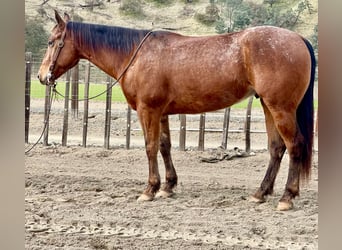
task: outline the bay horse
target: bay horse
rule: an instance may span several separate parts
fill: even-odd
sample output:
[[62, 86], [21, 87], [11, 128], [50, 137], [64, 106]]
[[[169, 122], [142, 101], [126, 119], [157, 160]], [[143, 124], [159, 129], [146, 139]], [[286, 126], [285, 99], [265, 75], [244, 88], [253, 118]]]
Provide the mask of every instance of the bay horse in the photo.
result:
[[[73, 22], [66, 13], [63, 18], [55, 11], [56, 24], [48, 40], [48, 47], [37, 76], [42, 84], [52, 85], [58, 77], [77, 64], [80, 59], [87, 59], [105, 72], [119, 81], [128, 103], [137, 113], [143, 130], [149, 171], [147, 187], [139, 197], [138, 201], [149, 201], [157, 197], [168, 197], [172, 195], [178, 179], [172, 160], [170, 151], [171, 147], [168, 114], [192, 114], [218, 110], [232, 105], [252, 95], [259, 96], [264, 111], [270, 156], [269, 164], [264, 178], [258, 190], [252, 195], [251, 200], [259, 203], [264, 202], [267, 196], [272, 194], [275, 181], [284, 153], [287, 150], [290, 159], [288, 177], [284, 192], [277, 206], [277, 210], [290, 210], [293, 206], [293, 199], [299, 195], [300, 181], [309, 180], [311, 167], [313, 140], [313, 89], [316, 63], [313, 49], [310, 42], [295, 32], [273, 26], [260, 26], [233, 33], [208, 36], [187, 36], [163, 30], [158, 31], [142, 30], [111, 26]], [[160, 150], [166, 169], [165, 184], [161, 187], [160, 175], [158, 170], [157, 155]]]

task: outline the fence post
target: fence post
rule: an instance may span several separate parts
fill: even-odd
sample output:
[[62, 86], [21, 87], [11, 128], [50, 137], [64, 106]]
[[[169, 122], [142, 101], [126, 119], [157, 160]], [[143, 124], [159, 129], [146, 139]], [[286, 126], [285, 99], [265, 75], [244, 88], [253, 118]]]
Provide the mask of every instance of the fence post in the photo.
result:
[[318, 110], [317, 108], [316, 114], [315, 129], [314, 135], [315, 134], [317, 137], [318, 135]]
[[31, 67], [32, 53], [30, 52], [26, 52], [25, 55], [25, 100], [25, 143], [28, 143], [29, 130], [30, 110], [30, 99], [31, 79]]
[[206, 114], [205, 113], [201, 113], [200, 116], [200, 120], [199, 135], [199, 139], [198, 150], [203, 151], [204, 151], [204, 142], [205, 126], [205, 118]]
[[105, 122], [105, 126], [104, 143], [104, 147], [105, 149], [109, 149], [110, 136], [111, 118], [111, 110], [112, 92], [112, 78], [109, 76], [107, 76], [107, 80], [106, 85], [107, 85], [106, 102], [106, 107]]
[[180, 127], [179, 148], [181, 151], [185, 151], [186, 135], [186, 115], [184, 114], [180, 114]]
[[79, 64], [78, 64], [72, 68], [72, 72], [71, 88], [71, 106], [73, 117], [76, 118], [78, 117], [78, 99], [79, 75]]
[[223, 129], [222, 142], [221, 146], [223, 149], [227, 149], [228, 133], [229, 128], [230, 114], [230, 107], [228, 107], [227, 109], [226, 107], [224, 114]]
[[246, 114], [245, 132], [246, 144], [245, 150], [248, 154], [250, 151], [250, 132], [251, 114], [252, 105], [254, 97], [255, 96], [251, 96], [249, 99]]
[[84, 104], [83, 123], [83, 138], [82, 143], [83, 147], [86, 147], [87, 134], [88, 126], [88, 122], [89, 104], [89, 90], [90, 72], [90, 63], [89, 61], [86, 65], [85, 74], [84, 93]]
[[130, 143], [131, 127], [131, 110], [130, 106], [128, 106], [127, 115], [127, 121], [126, 136], [126, 149], [130, 149]]
[[66, 73], [65, 93], [64, 108], [63, 126], [62, 135], [62, 146], [66, 146], [67, 144], [68, 123], [68, 119], [69, 101], [70, 83], [70, 77], [71, 73], [69, 69]]
[[50, 99], [52, 87], [47, 85], [45, 89], [45, 101], [44, 118], [44, 132], [43, 141], [43, 145], [46, 146], [48, 145], [48, 138], [49, 126], [49, 122], [51, 107]]

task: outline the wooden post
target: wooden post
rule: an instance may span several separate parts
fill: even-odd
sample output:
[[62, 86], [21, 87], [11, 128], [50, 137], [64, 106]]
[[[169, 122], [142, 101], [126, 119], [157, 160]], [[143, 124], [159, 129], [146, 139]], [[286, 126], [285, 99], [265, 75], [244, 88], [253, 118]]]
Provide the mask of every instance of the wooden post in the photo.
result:
[[43, 145], [46, 146], [48, 145], [48, 136], [49, 126], [49, 122], [51, 107], [50, 98], [51, 94], [52, 86], [46, 86], [45, 93], [45, 101], [44, 118], [44, 132], [43, 141]]
[[129, 149], [130, 147], [130, 143], [131, 127], [131, 110], [130, 106], [128, 106], [127, 115], [127, 121], [126, 136], [126, 149]]
[[112, 92], [112, 78], [109, 76], [107, 76], [107, 80], [106, 85], [107, 85], [106, 102], [106, 107], [105, 122], [105, 126], [104, 143], [104, 147], [105, 149], [109, 149], [110, 136], [111, 120], [111, 110]]
[[70, 83], [70, 78], [71, 72], [69, 69], [66, 74], [65, 92], [64, 109], [63, 125], [62, 136], [62, 146], [66, 146], [67, 144], [68, 123], [69, 105], [69, 101]]
[[246, 144], [245, 150], [248, 154], [250, 151], [250, 132], [251, 114], [252, 105], [254, 97], [255, 96], [251, 96], [249, 99], [246, 114], [245, 130], [245, 134]]
[[86, 65], [85, 74], [84, 93], [84, 105], [83, 124], [83, 138], [82, 143], [83, 147], [86, 147], [87, 134], [88, 126], [88, 122], [89, 104], [89, 90], [90, 72], [90, 63], [89, 61]]
[[318, 135], [318, 110], [317, 108], [316, 114], [315, 129], [315, 133], [314, 133], [317, 137]]
[[71, 107], [72, 113], [74, 118], [78, 118], [78, 99], [79, 75], [79, 64], [78, 64], [72, 68], [72, 72], [71, 89]]
[[203, 114], [200, 114], [200, 118], [199, 135], [199, 139], [198, 150], [203, 151], [204, 149], [204, 142], [205, 126], [205, 113], [201, 113]]
[[184, 151], [185, 151], [186, 137], [186, 116], [187, 115], [183, 114], [178, 115], [180, 116], [180, 129], [179, 146], [179, 150]]
[[26, 52], [25, 55], [25, 63], [26, 61], [25, 68], [25, 113], [25, 143], [28, 143], [29, 130], [30, 110], [30, 99], [31, 79], [31, 67], [32, 53], [30, 52]]
[[224, 116], [223, 127], [222, 142], [221, 146], [223, 149], [227, 149], [228, 133], [229, 128], [230, 114], [230, 107], [229, 107], [225, 109]]

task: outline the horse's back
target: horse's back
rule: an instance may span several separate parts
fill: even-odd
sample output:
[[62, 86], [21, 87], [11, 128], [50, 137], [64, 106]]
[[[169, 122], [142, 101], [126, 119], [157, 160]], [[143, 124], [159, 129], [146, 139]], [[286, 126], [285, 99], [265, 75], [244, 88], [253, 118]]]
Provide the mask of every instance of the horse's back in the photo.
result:
[[[306, 72], [310, 70], [310, 56], [302, 39], [298, 34], [284, 29], [268, 26], [261, 26], [234, 33], [210, 36], [184, 36], [176, 33], [165, 31], [160, 31], [153, 33], [150, 40], [143, 46], [136, 62], [132, 68], [131, 77], [127, 77], [132, 90], [126, 89], [133, 96], [152, 106], [163, 104], [165, 113], [195, 113], [211, 111], [229, 106], [247, 97], [256, 93], [262, 98], [269, 97], [281, 99], [278, 95], [287, 90], [297, 91], [297, 99], [301, 99], [309, 81]], [[306, 84], [297, 84], [298, 80]]]
[[252, 91], [248, 85], [241, 59], [240, 49], [235, 35], [195, 36], [184, 36], [176, 33], [161, 31], [157, 31], [151, 38], [147, 44], [143, 47], [135, 67], [135, 81], [130, 82], [141, 82], [140, 86], [135, 88], [140, 90], [137, 94], [144, 98], [153, 96], [153, 99], [167, 100], [168, 103], [165, 112], [170, 113], [196, 113], [217, 110], [231, 105], [249, 95]]

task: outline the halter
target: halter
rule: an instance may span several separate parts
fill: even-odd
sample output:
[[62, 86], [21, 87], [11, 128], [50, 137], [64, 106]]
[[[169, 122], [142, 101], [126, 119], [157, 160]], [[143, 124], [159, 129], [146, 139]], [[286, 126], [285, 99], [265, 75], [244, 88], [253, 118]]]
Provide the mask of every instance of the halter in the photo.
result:
[[48, 71], [47, 78], [49, 84], [50, 82], [50, 80], [53, 76], [52, 72], [54, 68], [59, 55], [61, 50], [64, 46], [64, 41], [66, 34], [66, 26], [63, 32], [60, 40], [59, 40], [57, 45], [57, 49], [54, 54], [52, 62], [49, 68], [49, 73]]

